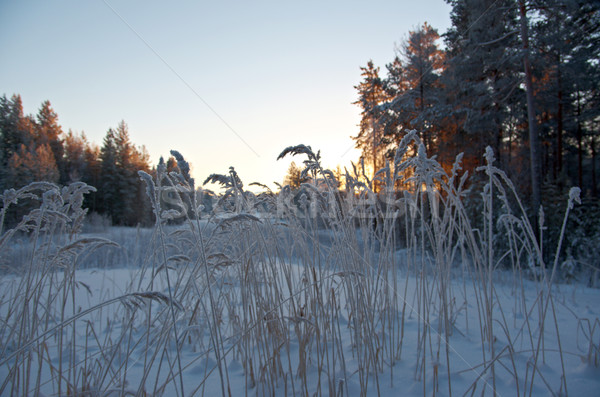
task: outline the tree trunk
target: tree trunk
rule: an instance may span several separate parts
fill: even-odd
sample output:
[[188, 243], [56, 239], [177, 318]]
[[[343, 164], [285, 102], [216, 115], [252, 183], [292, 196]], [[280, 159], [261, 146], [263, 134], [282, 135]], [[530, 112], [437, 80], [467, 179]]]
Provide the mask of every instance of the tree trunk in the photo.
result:
[[419, 88], [420, 100], [419, 107], [421, 114], [421, 123], [419, 123], [421, 126], [421, 131], [423, 138], [424, 144], [428, 155], [432, 155], [429, 140], [429, 133], [426, 129], [423, 122], [424, 110], [424, 91], [423, 74], [422, 72], [419, 81]]
[[[372, 187], [373, 191], [376, 192], [378, 191], [378, 187], [375, 180], [375, 176], [378, 170], [377, 157], [378, 159], [378, 137], [376, 131], [377, 125], [377, 121], [375, 118], [375, 114], [372, 114], [370, 120], [371, 125], [372, 143], [372, 164], [373, 168]], [[374, 90], [371, 97], [371, 109], [375, 109], [378, 104], [375, 95]]]
[[535, 113], [531, 67], [529, 60], [528, 22], [526, 13], [526, 9], [524, 0], [519, 0], [521, 32], [523, 47], [523, 60], [525, 76], [527, 103], [527, 107], [529, 130], [530, 158], [532, 198], [532, 208], [536, 226], [537, 224], [537, 218], [541, 200], [540, 192], [541, 178], [540, 172], [539, 147], [539, 138], [537, 129], [537, 125]]
[[581, 110], [580, 95], [578, 90], [577, 95], [577, 136], [578, 158], [578, 182], [579, 188], [583, 190], [583, 135], [581, 123]]
[[563, 166], [563, 100], [562, 83], [560, 65], [561, 59], [559, 54], [558, 58], [557, 73], [558, 97], [558, 103], [557, 126], [557, 173], [560, 178]]
[[591, 139], [591, 143], [592, 165], [592, 195], [593, 197], [597, 197], [597, 193], [596, 174], [596, 148], [595, 137], [596, 136], [592, 135]]

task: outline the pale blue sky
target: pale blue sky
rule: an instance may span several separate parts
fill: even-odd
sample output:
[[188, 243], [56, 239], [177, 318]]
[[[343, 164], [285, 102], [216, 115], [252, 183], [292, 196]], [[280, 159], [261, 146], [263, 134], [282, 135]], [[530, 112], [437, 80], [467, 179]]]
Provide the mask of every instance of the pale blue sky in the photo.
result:
[[[302, 143], [321, 149], [326, 166], [348, 165], [359, 157], [350, 136], [357, 135], [360, 109], [351, 103], [358, 97], [353, 87], [360, 82], [360, 68], [371, 59], [383, 69], [393, 59], [395, 44], [401, 43], [410, 30], [427, 21], [442, 34], [450, 26], [450, 8], [443, 0], [395, 1], [248, 1], [244, 2], [75, 0], [35, 1], [0, 0], [0, 94], [21, 93], [26, 113], [36, 113], [43, 100], [50, 99], [64, 130], [84, 131], [90, 140], [100, 144], [108, 128], [115, 127], [122, 118], [129, 126], [132, 141], [147, 147], [154, 163], [173, 148], [178, 150], [192, 163], [194, 176], [201, 182], [211, 173], [226, 173], [230, 165], [235, 166], [245, 183], [256, 181], [267, 184], [283, 179], [290, 160], [275, 162], [276, 157], [284, 147]], [[210, 110], [203, 99], [235, 132]]]

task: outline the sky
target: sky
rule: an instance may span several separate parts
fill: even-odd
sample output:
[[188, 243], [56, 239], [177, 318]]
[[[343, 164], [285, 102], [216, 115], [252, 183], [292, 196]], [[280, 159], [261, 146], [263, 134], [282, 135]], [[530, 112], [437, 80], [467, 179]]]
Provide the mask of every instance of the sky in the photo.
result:
[[273, 186], [272, 181], [282, 182], [291, 160], [301, 163], [302, 158], [275, 160], [286, 146], [305, 144], [321, 152], [325, 167], [348, 166], [360, 156], [352, 138], [359, 132], [360, 108], [352, 103], [358, 99], [355, 87], [361, 80], [360, 69], [371, 59], [383, 72], [410, 31], [427, 22], [443, 34], [450, 25], [450, 8], [443, 0], [349, 1], [208, 1], [64, 0], [48, 1], [0, 0], [0, 95], [21, 94], [26, 114], [35, 114], [44, 100], [50, 100], [64, 131], [84, 132], [90, 141], [100, 145], [107, 130], [123, 120], [128, 124], [131, 140], [138, 145], [145, 145], [154, 165], [172, 149], [179, 150], [189, 162], [198, 185], [211, 173], [226, 173], [232, 165], [245, 183], [258, 182]]

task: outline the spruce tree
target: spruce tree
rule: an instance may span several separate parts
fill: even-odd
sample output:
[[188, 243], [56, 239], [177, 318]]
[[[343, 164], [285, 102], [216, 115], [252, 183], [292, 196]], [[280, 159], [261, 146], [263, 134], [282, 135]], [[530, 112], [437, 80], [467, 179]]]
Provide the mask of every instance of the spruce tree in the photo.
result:
[[115, 140], [115, 132], [111, 127], [107, 132], [103, 140], [103, 144], [100, 150], [100, 174], [98, 186], [98, 195], [100, 212], [104, 213], [110, 217], [113, 223], [121, 223], [122, 220], [119, 219], [116, 208], [122, 205], [122, 201], [118, 185], [119, 175], [117, 167], [117, 152]]
[[[84, 153], [84, 158], [86, 171], [82, 176], [82, 181], [91, 186], [99, 188], [101, 179], [102, 163], [100, 158], [101, 154], [101, 150], [96, 144], [89, 143], [85, 146]], [[98, 188], [97, 191], [87, 194], [84, 198], [84, 207], [89, 209], [91, 211], [98, 212], [102, 212], [100, 197], [101, 193]]]
[[20, 95], [13, 95], [10, 100], [4, 95], [0, 99], [0, 189], [2, 190], [13, 187], [9, 181], [9, 171], [8, 164], [12, 156], [20, 150], [22, 145], [28, 148], [31, 145], [34, 131], [34, 122], [30, 117], [26, 117], [23, 112], [22, 101]]
[[68, 180], [68, 176], [66, 175], [64, 157], [63, 136], [62, 128], [58, 122], [58, 116], [51, 106], [50, 102], [46, 100], [42, 104], [38, 112], [35, 135], [35, 146], [41, 146], [46, 144], [51, 148], [59, 174], [59, 182], [65, 184]]
[[124, 121], [121, 121], [117, 127], [115, 136], [116, 158], [117, 172], [119, 177], [117, 181], [116, 186], [120, 199], [120, 204], [118, 208], [114, 208], [113, 210], [120, 222], [131, 225], [136, 223], [134, 208], [137, 198], [137, 186], [139, 179], [138, 175], [132, 160], [134, 149], [129, 137], [128, 127]]

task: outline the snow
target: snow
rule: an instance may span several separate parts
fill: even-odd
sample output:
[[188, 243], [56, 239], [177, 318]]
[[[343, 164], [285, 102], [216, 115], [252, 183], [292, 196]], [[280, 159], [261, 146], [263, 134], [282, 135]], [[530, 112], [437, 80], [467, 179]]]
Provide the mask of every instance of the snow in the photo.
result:
[[[312, 349], [306, 370], [307, 382], [303, 381], [298, 373], [301, 343], [296, 331], [314, 332], [313, 320], [293, 319], [289, 309], [275, 313], [289, 316], [288, 321], [276, 322], [277, 326], [287, 325], [287, 330], [273, 329], [273, 335], [262, 335], [267, 342], [277, 338], [276, 332], [282, 332], [289, 344], [282, 347], [272, 364], [280, 366], [275, 377], [269, 368], [255, 368], [253, 375], [245, 371], [238, 345], [244, 339], [233, 324], [233, 313], [244, 313], [227, 305], [241, 305], [242, 297], [241, 284], [232, 269], [226, 269], [212, 279], [213, 292], [223, 299], [227, 296], [229, 301], [218, 304], [229, 311], [219, 313], [222, 343], [223, 367], [231, 395], [314, 395], [358, 395], [409, 396], [450, 395], [449, 383], [452, 395], [491, 395], [494, 387], [499, 396], [564, 394], [564, 382], [569, 394], [576, 396], [598, 395], [600, 391], [599, 345], [600, 339], [600, 290], [587, 288], [581, 285], [555, 285], [550, 290], [551, 299], [542, 339], [539, 338], [539, 318], [544, 305], [538, 305], [538, 299], [548, 297], [544, 285], [526, 278], [515, 278], [511, 272], [498, 272], [494, 280], [494, 350], [503, 354], [494, 362], [495, 382], [492, 377], [490, 363], [484, 363], [483, 354], [491, 355], [490, 346], [483, 342], [478, 307], [482, 291], [469, 276], [453, 277], [449, 286], [454, 326], [446, 339], [441, 311], [432, 310], [428, 314], [419, 308], [419, 294], [428, 293], [434, 302], [438, 293], [435, 281], [403, 270], [397, 272], [398, 307], [405, 310], [403, 344], [393, 363], [388, 362], [389, 353], [381, 351], [383, 364], [379, 370], [362, 371], [352, 331], [355, 326], [342, 298], [337, 312], [331, 318], [336, 318], [341, 346], [330, 340], [319, 341], [313, 333], [306, 349]], [[166, 388], [155, 393], [175, 396], [181, 386], [177, 373], [173, 382], [167, 379], [171, 374], [167, 367], [177, 368], [173, 329], [166, 332], [160, 324], [151, 324], [151, 332], [146, 332], [147, 310], [163, 311], [169, 306], [157, 300], [124, 298], [94, 310], [76, 320], [76, 341], [65, 339], [61, 355], [56, 332], [44, 338], [47, 352], [41, 365], [41, 391], [46, 395], [56, 395], [56, 372], [61, 358], [66, 372], [70, 362], [93, 364], [115, 354], [103, 384], [116, 395], [128, 390], [133, 396], [141, 390], [152, 393], [154, 386], [166, 384]], [[124, 268], [75, 270], [77, 286], [65, 300], [65, 319], [127, 293], [139, 291], [156, 291], [168, 296], [169, 288], [164, 269], [152, 280], [150, 269]], [[212, 347], [209, 318], [189, 325], [189, 312], [193, 307], [186, 306], [187, 316], [177, 312], [178, 337], [183, 341], [180, 355], [184, 395], [220, 395], [222, 391], [216, 356]], [[4, 320], [9, 315], [6, 302], [20, 299], [20, 276], [6, 275], [0, 279], [1, 303], [0, 312]], [[289, 273], [294, 285], [301, 285], [311, 270], [309, 265], [296, 262], [278, 264], [276, 278]], [[171, 283], [203, 275], [182, 267], [169, 271]], [[343, 277], [332, 269], [320, 272], [320, 277], [333, 279], [329, 286], [341, 285]], [[344, 362], [318, 361], [319, 354], [334, 361], [333, 349], [343, 348]], [[155, 352], [164, 369], [152, 364], [144, 379], [144, 363]], [[15, 360], [9, 360], [0, 367], [0, 379], [7, 379]], [[390, 338], [383, 327], [368, 338]], [[535, 347], [539, 342], [543, 345], [536, 362]], [[418, 348], [422, 335], [426, 335], [425, 349]], [[59, 285], [63, 277], [58, 271], [53, 282]], [[254, 351], [248, 356], [257, 357], [270, 352]], [[3, 360], [13, 349], [5, 346]], [[563, 364], [566, 372], [566, 383], [561, 378]], [[561, 361], [557, 328], [563, 353]], [[124, 346], [120, 351], [108, 348], [120, 345]], [[424, 334], [424, 326], [430, 326], [429, 332]], [[154, 347], [169, 346], [165, 351]], [[3, 395], [11, 394], [8, 387]]]

